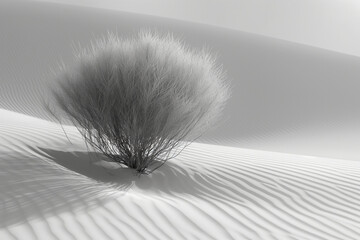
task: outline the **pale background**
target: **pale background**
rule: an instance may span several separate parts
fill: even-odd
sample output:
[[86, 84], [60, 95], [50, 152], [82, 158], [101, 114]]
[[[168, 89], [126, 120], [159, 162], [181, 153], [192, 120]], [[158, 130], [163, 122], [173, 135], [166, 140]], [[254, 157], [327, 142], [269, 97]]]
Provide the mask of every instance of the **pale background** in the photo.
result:
[[106, 8], [165, 17], [203, 23], [231, 28], [281, 39], [327, 49], [352, 55], [360, 56], [360, 1], [356, 0], [243, 0], [148, 0], [43, 0], [49, 2], [59, 2], [71, 4], [85, 5], [100, 8]]

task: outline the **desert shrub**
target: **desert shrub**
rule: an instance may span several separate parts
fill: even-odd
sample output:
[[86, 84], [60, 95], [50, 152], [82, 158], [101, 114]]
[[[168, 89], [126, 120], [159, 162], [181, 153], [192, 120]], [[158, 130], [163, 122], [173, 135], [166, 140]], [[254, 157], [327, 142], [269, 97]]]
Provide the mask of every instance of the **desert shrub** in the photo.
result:
[[58, 76], [58, 86], [52, 90], [56, 105], [62, 110], [79, 130], [86, 142], [114, 161], [135, 169], [140, 173], [149, 173], [160, 166], [212, 126], [218, 118], [229, 96], [229, 92], [221, 66], [217, 65], [214, 58], [204, 48], [200, 50], [192, 50], [170, 34], [162, 35], [153, 33], [149, 31], [142, 31], [134, 38], [122, 39], [114, 34], [109, 34], [105, 37], [92, 43], [90, 47], [78, 52], [74, 66], [64, 68]]

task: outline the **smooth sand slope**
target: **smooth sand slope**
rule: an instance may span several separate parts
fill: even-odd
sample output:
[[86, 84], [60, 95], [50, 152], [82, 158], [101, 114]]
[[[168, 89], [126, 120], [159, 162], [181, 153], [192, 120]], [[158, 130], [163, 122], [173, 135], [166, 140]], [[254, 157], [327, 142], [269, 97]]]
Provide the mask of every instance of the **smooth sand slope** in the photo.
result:
[[[0, 239], [45, 239], [251, 239], [355, 239], [360, 239], [360, 166], [358, 144], [360, 135], [358, 105], [358, 96], [360, 70], [358, 58], [239, 32], [189, 23], [112, 11], [44, 3], [18, 3], [0, 3], [0, 225]], [[161, 31], [172, 31], [193, 46], [208, 45], [216, 52], [232, 80], [233, 94], [225, 112], [227, 116], [217, 129], [206, 135], [202, 141], [213, 144], [194, 143], [180, 155], [149, 176], [136, 177], [132, 172], [109, 162], [100, 154], [87, 149], [76, 129], [71, 126], [61, 127], [48, 116], [42, 107], [41, 100], [50, 98], [48, 87], [52, 83], [59, 59], [71, 65], [73, 43], [88, 44], [90, 38], [117, 29], [118, 33], [133, 34], [143, 27], [156, 28]]]
[[359, 160], [360, 152], [358, 145], [360, 141], [360, 95], [358, 94], [360, 86], [360, 58], [340, 54], [292, 43], [239, 32], [192, 23], [114, 11], [57, 4], [30, 2], [26, 3], [13, 1], [12, 3], [0, 3], [0, 77], [1, 81], [0, 98], [0, 107], [42, 118], [47, 118], [40, 106], [40, 98], [49, 96], [47, 86], [52, 83], [54, 76], [52, 71], [56, 72], [60, 61], [71, 64], [73, 57], [73, 48], [80, 44], [88, 47], [90, 39], [105, 34], [108, 30], [117, 32], [126, 36], [137, 33], [138, 29], [147, 28], [157, 29], [162, 32], [170, 31], [193, 47], [200, 47], [205, 44], [218, 54], [219, 60], [224, 66], [232, 83], [233, 95], [225, 112], [225, 118], [218, 128], [207, 134], [203, 140], [234, 146], [300, 154], [352, 159]]

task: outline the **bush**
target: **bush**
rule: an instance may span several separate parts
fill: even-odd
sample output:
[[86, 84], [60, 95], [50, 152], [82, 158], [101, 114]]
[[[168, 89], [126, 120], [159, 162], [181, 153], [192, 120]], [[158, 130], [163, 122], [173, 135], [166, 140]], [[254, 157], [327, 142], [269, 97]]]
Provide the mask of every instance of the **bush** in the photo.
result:
[[90, 145], [114, 161], [118, 162], [141, 173], [147, 173], [151, 172], [160, 166], [167, 160], [175, 156], [186, 146], [197, 138], [217, 120], [229, 95], [228, 87], [224, 81], [224, 74], [220, 66], [216, 65], [214, 58], [203, 49], [198, 51], [191, 50], [170, 34], [162, 35], [142, 31], [134, 39], [121, 39], [113, 33], [92, 43], [90, 48], [84, 50], [78, 54], [74, 66], [66, 69], [59, 75], [59, 86], [53, 89], [55, 102], [66, 114]]

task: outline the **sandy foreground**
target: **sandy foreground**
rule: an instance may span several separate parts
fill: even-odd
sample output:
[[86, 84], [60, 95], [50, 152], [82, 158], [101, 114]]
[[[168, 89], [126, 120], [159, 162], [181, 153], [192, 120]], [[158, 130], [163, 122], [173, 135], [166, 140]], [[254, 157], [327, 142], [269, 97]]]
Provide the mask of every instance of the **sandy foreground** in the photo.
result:
[[[360, 147], [360, 123], [359, 101], [360, 58], [258, 36], [204, 25], [114, 11], [37, 2], [16, 2], [0, 4], [0, 239], [28, 240], [35, 239], [226, 239], [335, 239], [360, 239]], [[47, 114], [42, 105], [42, 100], [51, 101], [49, 90], [59, 61], [71, 64], [73, 47], [88, 44], [89, 40], [110, 30], [126, 35], [135, 33], [145, 27], [174, 32], [192, 46], [199, 47], [206, 44], [217, 53], [232, 82], [233, 95], [229, 102], [222, 122], [199, 142], [193, 143], [177, 157], [150, 175], [138, 177], [131, 171], [109, 162], [100, 154], [88, 149], [74, 126], [64, 125], [64, 129]]]

